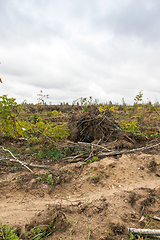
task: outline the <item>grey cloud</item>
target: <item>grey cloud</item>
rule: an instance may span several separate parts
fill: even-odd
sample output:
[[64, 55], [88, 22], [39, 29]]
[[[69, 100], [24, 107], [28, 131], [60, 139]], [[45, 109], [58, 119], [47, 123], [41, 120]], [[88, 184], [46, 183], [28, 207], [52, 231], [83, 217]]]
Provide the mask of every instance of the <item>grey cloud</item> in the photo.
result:
[[110, 5], [110, 6], [107, 10], [107, 4], [106, 2], [105, 7], [106, 11], [101, 14], [101, 16], [99, 15], [94, 21], [97, 27], [97, 28], [105, 30], [112, 31], [116, 34], [131, 35], [139, 37], [145, 40], [146, 41], [155, 41], [159, 39], [160, 37], [160, 25], [159, 27], [160, 17], [159, 13], [160, 9], [160, 2], [157, 0], [130, 0], [126, 1], [117, 1]]
[[[160, 45], [157, 40], [159, 37], [159, 17], [158, 12], [160, 4], [157, 0], [119, 0], [115, 1], [107, 0], [83, 0], [79, 2], [71, 0], [63, 1], [49, 0], [45, 1], [41, 0], [37, 1], [19, 0], [12, 1], [6, 0], [0, 2], [0, 18], [1, 22], [0, 57], [1, 55], [0, 76], [4, 82], [1, 85], [1, 94], [8, 94], [12, 97], [16, 97], [17, 101], [21, 102], [25, 99], [29, 102], [36, 102], [39, 91], [43, 90], [44, 94], [49, 94], [48, 102], [58, 103], [62, 101], [69, 101], [70, 103], [79, 97], [85, 97], [92, 96], [102, 102], [110, 101], [120, 102], [123, 97], [127, 103], [133, 103], [134, 96], [143, 88], [144, 94], [152, 100], [158, 99], [159, 79], [160, 74], [159, 65], [160, 55], [159, 53]], [[152, 44], [148, 41], [152, 39]]]
[[[30, 43], [30, 42], [41, 43], [47, 42], [50, 43], [52, 37], [56, 37], [65, 38], [69, 36], [69, 32], [67, 32], [64, 26], [63, 22], [58, 21], [51, 17], [47, 20], [47, 11], [49, 6], [45, 0], [45, 6], [40, 5], [40, 2], [36, 5], [31, 5], [33, 3], [27, 4], [28, 1], [9, 1], [7, 0], [0, 3], [0, 11], [1, 31], [0, 29], [1, 36], [1, 40], [3, 39], [4, 43], [8, 46], [7, 41], [10, 37], [9, 45], [22, 45]], [[54, 15], [54, 10], [53, 13]]]

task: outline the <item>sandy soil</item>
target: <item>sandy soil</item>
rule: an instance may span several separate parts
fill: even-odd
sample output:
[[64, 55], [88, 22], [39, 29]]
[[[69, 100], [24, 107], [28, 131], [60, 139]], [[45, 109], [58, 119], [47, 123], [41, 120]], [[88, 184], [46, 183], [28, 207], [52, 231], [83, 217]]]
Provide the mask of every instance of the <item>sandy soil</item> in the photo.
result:
[[[159, 228], [159, 222], [154, 220], [147, 225], [148, 219], [155, 215], [160, 217], [160, 162], [159, 149], [157, 148], [146, 153], [140, 152], [129, 154], [122, 154], [117, 157], [106, 157], [90, 164], [80, 161], [76, 163], [67, 164], [61, 161], [52, 165], [49, 170], [33, 168], [34, 173], [31, 173], [23, 168], [19, 171], [13, 173], [4, 171], [8, 166], [4, 167], [1, 160], [0, 195], [0, 218], [3, 225], [9, 223], [13, 226], [18, 226], [18, 229], [24, 229], [29, 230], [34, 226], [51, 223], [53, 219], [57, 219], [54, 232], [48, 239], [78, 239], [76, 240], [88, 239], [90, 229], [92, 234], [89, 239], [129, 239], [128, 227], [145, 228], [145, 226], [152, 228]], [[54, 181], [53, 186], [35, 179], [47, 173], [52, 174]]]

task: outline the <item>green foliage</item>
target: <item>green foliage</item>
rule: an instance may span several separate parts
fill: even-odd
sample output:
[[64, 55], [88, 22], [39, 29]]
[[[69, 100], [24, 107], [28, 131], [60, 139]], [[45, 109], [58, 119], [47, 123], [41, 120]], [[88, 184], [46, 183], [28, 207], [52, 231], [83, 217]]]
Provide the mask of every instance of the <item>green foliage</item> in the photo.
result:
[[[36, 240], [45, 239], [55, 231], [55, 227], [56, 225], [59, 221], [60, 220], [58, 216], [57, 219], [54, 219], [54, 217], [49, 225], [40, 225], [33, 227], [28, 231], [23, 231], [22, 229], [20, 236], [21, 234], [21, 238], [27, 240]], [[15, 233], [16, 228], [10, 229], [10, 224], [2, 226], [1, 221], [0, 222], [0, 240], [18, 240], [19, 238]], [[69, 221], [72, 226], [70, 230], [66, 236], [64, 237], [66, 238], [69, 236], [72, 231], [74, 227], [78, 222], [78, 220], [77, 219], [75, 224], [74, 222], [74, 224], [67, 219], [65, 219], [65, 221]]]
[[22, 108], [21, 107], [17, 107], [16, 112], [12, 109], [17, 105], [15, 98], [8, 98], [7, 95], [2, 95], [4, 96], [0, 96], [0, 119], [1, 117], [0, 129], [1, 133], [5, 135], [6, 136], [10, 136], [17, 137], [18, 135], [18, 131], [16, 127], [16, 125], [18, 113]]
[[88, 112], [88, 108], [85, 104], [83, 107], [84, 112]]
[[145, 227], [146, 229], [151, 228], [151, 229], [154, 228], [153, 221], [153, 217], [150, 216], [150, 214], [147, 214], [145, 218]]
[[57, 110], [53, 110], [55, 111], [52, 111], [53, 116], [56, 116], [54, 117], [58, 116], [62, 116], [62, 112], [60, 111], [59, 113]]
[[[22, 229], [20, 236], [21, 234], [22, 239], [29, 240], [34, 240], [47, 239], [47, 237], [53, 233], [55, 229], [56, 224], [59, 222], [59, 217], [56, 218], [58, 219], [54, 219], [54, 217], [49, 225], [40, 225], [33, 227], [28, 231], [23, 231]], [[18, 240], [19, 238], [15, 233], [16, 228], [10, 229], [10, 224], [2, 226], [1, 221], [0, 222], [0, 240]], [[70, 230], [66, 236], [65, 237], [66, 239], [68, 235], [69, 236], [72, 231], [74, 227], [78, 222], [78, 220], [75, 221], [77, 222], [73, 224], [73, 223], [69, 221], [72, 226]], [[65, 219], [65, 221], [68, 221], [68, 219]]]
[[123, 108], [124, 113], [126, 113], [126, 108]]
[[14, 180], [18, 182], [16, 183], [22, 183], [22, 180], [20, 178], [15, 178]]
[[17, 104], [14, 98], [8, 98], [7, 95], [2, 95], [4, 96], [0, 96], [0, 114], [1, 120], [0, 127], [0, 131], [3, 135], [16, 138], [25, 138], [30, 143], [41, 143], [44, 139], [48, 137], [52, 138], [53, 137], [55, 141], [59, 141], [60, 139], [67, 138], [69, 135], [69, 130], [66, 123], [60, 125], [53, 123], [49, 122], [45, 122], [42, 117], [41, 117], [37, 114], [31, 115], [29, 121], [24, 120], [20, 120], [19, 116], [20, 110], [21, 112], [23, 108], [21, 106], [17, 106]]
[[102, 116], [104, 115], [107, 108], [107, 105], [103, 105], [105, 106], [100, 105], [98, 108], [98, 109], [100, 113], [98, 116], [100, 117], [104, 117]]
[[131, 131], [129, 132], [135, 133], [136, 131], [137, 125], [137, 121], [130, 121], [128, 124], [127, 122], [123, 120], [120, 125], [121, 129], [127, 131]]
[[98, 161], [98, 157], [95, 156], [94, 155], [92, 159], [88, 159], [87, 162], [87, 164], [91, 163], [95, 161]]
[[148, 137], [159, 137], [159, 134], [160, 128], [158, 128], [150, 126], [151, 127], [143, 127], [144, 136], [145, 135]]
[[89, 232], [88, 236], [88, 240], [89, 240], [91, 235], [92, 223], [90, 228], [88, 223], [87, 222], [87, 227]]
[[19, 238], [15, 233], [16, 228], [10, 229], [10, 224], [2, 226], [1, 221], [0, 222], [0, 239], [7, 240], [18, 240]]
[[113, 106], [109, 108], [109, 112], [110, 111], [114, 112], [116, 108], [117, 107]]
[[68, 149], [58, 150], [52, 146], [48, 147], [50, 146], [43, 146], [45, 147], [41, 147], [39, 151], [39, 149], [33, 149], [29, 150], [30, 155], [31, 154], [34, 154], [37, 158], [44, 159], [49, 159], [56, 160], [66, 156]]
[[84, 105], [88, 106], [86, 105], [91, 105], [92, 101], [92, 96], [88, 97], [90, 98], [85, 97], [81, 97], [74, 101], [73, 104], [77, 103], [78, 105], [80, 103], [81, 106], [86, 106]]
[[155, 107], [153, 106], [151, 106], [149, 110], [152, 114], [155, 110]]
[[[49, 133], [50, 131], [52, 136], [53, 134], [54, 139], [57, 141], [63, 138], [67, 138], [69, 135], [69, 130], [66, 123], [59, 125], [56, 124], [53, 128], [53, 130], [50, 126], [49, 128], [50, 130]], [[47, 135], [47, 131], [45, 134]]]
[[130, 240], [133, 240], [134, 238], [133, 234], [131, 232], [130, 234]]
[[42, 116], [41, 118], [39, 114], [31, 114], [29, 117], [29, 121], [32, 123], [36, 124], [38, 122], [42, 121]]
[[137, 115], [137, 120], [139, 123], [142, 122], [142, 118], [138, 116]]
[[48, 122], [45, 123], [41, 118], [38, 118], [38, 121], [32, 121], [31, 123], [24, 121], [20, 121], [17, 125], [18, 130], [19, 134], [20, 137], [27, 138], [28, 142], [31, 143], [40, 143], [45, 139], [48, 137], [52, 138], [53, 137], [56, 142], [60, 140], [60, 139], [67, 138], [69, 135], [69, 130], [66, 123], [59, 125], [54, 123]]
[[22, 231], [23, 235], [24, 236], [26, 240], [37, 240], [44, 239], [44, 237], [47, 237], [52, 234], [54, 225], [54, 223], [50, 224], [52, 225], [40, 225], [33, 228], [31, 228], [30, 232], [27, 233], [26, 231]]
[[48, 174], [48, 172], [44, 175], [42, 175], [42, 177], [35, 178], [38, 180], [44, 182], [42, 183], [46, 183], [50, 185], [53, 185], [54, 181], [52, 177], [52, 174]]
[[65, 220], [68, 221], [71, 225], [72, 226], [70, 230], [67, 234], [64, 239], [66, 239], [70, 234], [75, 226], [78, 222], [78, 220], [71, 216], [69, 216], [75, 219], [73, 220], [77, 221], [73, 224], [72, 222], [67, 219]]
[[135, 103], [135, 104], [139, 104], [140, 101], [141, 103], [143, 96], [142, 90], [143, 91], [142, 89], [139, 93], [139, 94], [136, 95], [134, 99]]

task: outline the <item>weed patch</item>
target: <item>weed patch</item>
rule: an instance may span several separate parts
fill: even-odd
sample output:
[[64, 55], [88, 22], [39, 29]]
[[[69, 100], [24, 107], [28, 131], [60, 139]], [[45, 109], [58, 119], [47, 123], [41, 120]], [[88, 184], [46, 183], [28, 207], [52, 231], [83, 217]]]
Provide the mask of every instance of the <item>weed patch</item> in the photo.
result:
[[41, 182], [46, 183], [50, 185], [53, 185], [54, 181], [52, 177], [52, 174], [45, 173], [47, 174], [43, 175], [42, 176], [42, 177], [35, 178], [39, 181], [43, 181]]
[[10, 224], [6, 225], [2, 225], [0, 220], [0, 239], [3, 240], [17, 240], [20, 238], [16, 235], [15, 230], [16, 232], [16, 228], [10, 229]]

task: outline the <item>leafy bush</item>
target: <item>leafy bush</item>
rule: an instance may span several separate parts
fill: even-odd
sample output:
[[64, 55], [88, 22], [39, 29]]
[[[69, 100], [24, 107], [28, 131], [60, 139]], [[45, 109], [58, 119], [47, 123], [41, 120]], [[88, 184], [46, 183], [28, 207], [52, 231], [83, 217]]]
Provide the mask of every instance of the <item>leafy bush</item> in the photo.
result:
[[128, 124], [127, 122], [123, 120], [120, 126], [122, 130], [129, 131], [133, 133], [137, 132], [136, 131], [137, 123], [136, 121], [130, 121]]
[[19, 114], [21, 110], [22, 112], [23, 107], [19, 106], [17, 106], [16, 99], [12, 98], [8, 98], [7, 95], [2, 95], [4, 96], [0, 96], [0, 118], [1, 116], [0, 132], [5, 136], [7, 136], [17, 138], [25, 138], [30, 143], [36, 143], [41, 142], [47, 137], [54, 138], [55, 141], [59, 141], [60, 139], [67, 138], [69, 135], [69, 128], [68, 128], [66, 123], [60, 125], [53, 123], [49, 122], [45, 122], [40, 116], [36, 114], [34, 115], [30, 115], [30, 117], [29, 121], [23, 120], [20, 119]]
[[18, 132], [16, 127], [17, 117], [19, 112], [22, 108], [21, 107], [17, 107], [16, 110], [17, 111], [14, 111], [14, 107], [17, 106], [16, 100], [15, 98], [8, 98], [7, 95], [2, 95], [4, 96], [0, 96], [0, 114], [1, 120], [0, 129], [1, 133], [5, 135], [5, 136], [9, 136], [18, 137]]

